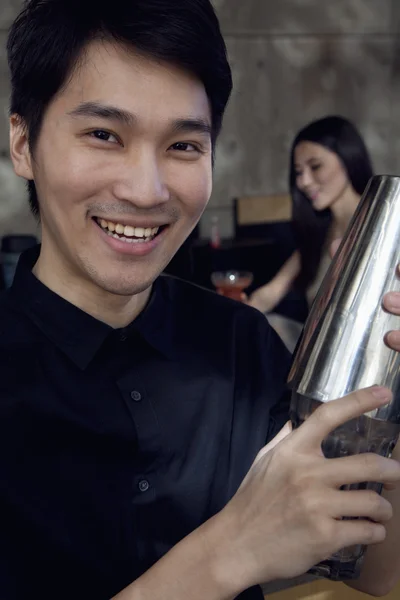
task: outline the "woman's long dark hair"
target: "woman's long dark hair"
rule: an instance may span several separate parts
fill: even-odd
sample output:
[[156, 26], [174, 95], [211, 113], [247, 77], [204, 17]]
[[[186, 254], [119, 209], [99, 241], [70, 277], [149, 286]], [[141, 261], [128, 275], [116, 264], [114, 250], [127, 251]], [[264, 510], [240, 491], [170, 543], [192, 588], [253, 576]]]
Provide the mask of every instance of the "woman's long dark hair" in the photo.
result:
[[316, 276], [324, 245], [332, 218], [331, 211], [327, 209], [319, 212], [314, 210], [310, 201], [303, 192], [299, 190], [296, 184], [296, 174], [294, 156], [295, 149], [300, 142], [312, 142], [323, 146], [336, 154], [342, 162], [354, 190], [361, 195], [373, 173], [371, 161], [364, 142], [354, 125], [345, 118], [338, 116], [329, 116], [312, 122], [301, 130], [293, 141], [290, 158], [290, 187], [293, 209], [293, 225], [297, 246], [301, 256], [301, 271], [296, 281], [297, 286], [304, 291], [312, 282]]

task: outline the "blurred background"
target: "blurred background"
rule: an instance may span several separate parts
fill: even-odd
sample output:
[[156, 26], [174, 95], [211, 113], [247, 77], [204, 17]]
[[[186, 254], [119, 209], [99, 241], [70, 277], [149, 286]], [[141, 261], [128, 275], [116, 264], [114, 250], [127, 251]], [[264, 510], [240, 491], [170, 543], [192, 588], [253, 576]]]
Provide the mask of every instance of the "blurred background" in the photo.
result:
[[[330, 114], [338, 114], [350, 118], [359, 129], [371, 153], [376, 173], [400, 173], [400, 108], [397, 100], [400, 89], [399, 60], [400, 4], [397, 0], [259, 0], [214, 0], [226, 41], [234, 76], [234, 90], [217, 150], [214, 190], [209, 206], [190, 242], [195, 248], [195, 256], [181, 251], [171, 266], [171, 272], [191, 279], [202, 285], [210, 285], [210, 272], [218, 268], [250, 269], [254, 274], [254, 288], [271, 277], [293, 249], [280, 225], [290, 221], [290, 201], [288, 195], [288, 168], [290, 144], [296, 132], [309, 121]], [[9, 90], [5, 48], [7, 28], [22, 4], [21, 0], [0, 0], [0, 235], [36, 233], [36, 225], [28, 210], [24, 184], [14, 176], [8, 157], [8, 130], [7, 117]], [[251, 216], [240, 214], [236, 199], [249, 198], [264, 198], [262, 211], [253, 206]], [[213, 235], [222, 250], [217, 258], [209, 253], [208, 242]], [[276, 223], [278, 227], [248, 229], [254, 219], [258, 225]], [[262, 273], [254, 262], [256, 252], [260, 263], [269, 265]], [[268, 245], [268, 249], [255, 246], [254, 237]]]
[[371, 153], [376, 172], [400, 173], [399, 138], [400, 119], [399, 92], [400, 79], [399, 61], [400, 1], [394, 0], [214, 0], [220, 17], [233, 70], [235, 87], [220, 142], [216, 166], [214, 194], [202, 224], [202, 232], [209, 232], [210, 216], [214, 213], [220, 216], [222, 235], [230, 235], [233, 229], [231, 205], [235, 196], [264, 194], [288, 193], [288, 155], [290, 144], [297, 130], [311, 120], [334, 113], [350, 118], [359, 128]]

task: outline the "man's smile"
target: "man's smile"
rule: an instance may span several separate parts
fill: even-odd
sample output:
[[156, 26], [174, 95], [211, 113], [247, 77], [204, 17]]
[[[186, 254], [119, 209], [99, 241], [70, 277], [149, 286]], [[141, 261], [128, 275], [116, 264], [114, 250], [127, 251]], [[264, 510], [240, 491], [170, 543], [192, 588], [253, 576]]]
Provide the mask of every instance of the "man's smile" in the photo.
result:
[[126, 225], [120, 222], [111, 221], [98, 218], [94, 218], [95, 222], [110, 236], [129, 243], [139, 243], [148, 242], [154, 239], [158, 234], [161, 228], [158, 226], [154, 227], [150, 226], [144, 227], [145, 226], [135, 227], [131, 225]]

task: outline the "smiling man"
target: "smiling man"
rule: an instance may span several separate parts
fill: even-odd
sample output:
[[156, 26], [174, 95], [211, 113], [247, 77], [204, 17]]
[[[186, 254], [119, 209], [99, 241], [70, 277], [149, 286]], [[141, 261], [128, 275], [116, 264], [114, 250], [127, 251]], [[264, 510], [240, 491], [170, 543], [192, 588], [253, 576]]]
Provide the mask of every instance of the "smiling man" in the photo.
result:
[[[379, 388], [361, 391], [320, 409], [293, 434], [284, 428], [288, 407], [285, 382], [290, 360], [283, 345], [259, 311], [160, 274], [198, 222], [211, 193], [213, 151], [231, 89], [231, 75], [218, 23], [209, 0], [117, 0], [105, 3], [92, 0], [29, 0], [10, 31], [8, 50], [12, 82], [11, 119], [11, 154], [16, 173], [28, 182], [30, 204], [42, 227], [42, 245], [21, 257], [13, 286], [0, 299], [0, 519], [0, 595], [2, 600], [50, 599], [131, 600], [227, 600], [239, 596], [248, 600], [263, 598], [258, 583], [299, 575], [345, 545], [383, 543], [386, 525], [400, 503], [395, 491], [392, 504], [370, 491], [343, 492], [342, 485], [363, 481], [399, 482], [400, 466], [396, 461], [373, 456], [326, 460], [320, 453], [322, 439], [337, 425], [390, 400], [390, 391]], [[383, 593], [395, 583], [399, 564], [396, 548], [400, 518], [395, 513], [387, 540], [370, 555], [374, 563], [358, 585], [367, 591]], [[391, 333], [390, 344], [399, 348], [398, 333]], [[391, 302], [398, 296], [387, 297], [387, 309], [399, 311]]]
[[[210, 102], [202, 82], [184, 67], [156, 59], [110, 40], [93, 37], [85, 44], [78, 64], [70, 66], [67, 85], [46, 107], [38, 137], [33, 141], [18, 109], [19, 97], [15, 97], [11, 131], [11, 150], [17, 174], [34, 183], [37, 196], [31, 200], [40, 213], [42, 228], [42, 247], [34, 272], [45, 285], [91, 314], [96, 306], [100, 306], [99, 318], [118, 326], [128, 324], [140, 311], [147, 301], [153, 281], [165, 267], [196, 224], [207, 203], [211, 191], [212, 119]], [[225, 89], [213, 92], [221, 96], [221, 103], [226, 102], [230, 91], [228, 70]], [[60, 10], [54, 1], [54, 10]]]

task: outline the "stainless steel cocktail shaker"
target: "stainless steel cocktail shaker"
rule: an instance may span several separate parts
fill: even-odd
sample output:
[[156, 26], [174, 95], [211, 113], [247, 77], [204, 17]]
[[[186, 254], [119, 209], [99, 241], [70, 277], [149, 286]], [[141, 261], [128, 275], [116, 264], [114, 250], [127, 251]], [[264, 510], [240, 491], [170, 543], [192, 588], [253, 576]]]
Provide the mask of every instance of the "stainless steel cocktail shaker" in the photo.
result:
[[[323, 450], [326, 457], [339, 457], [365, 452], [373, 452], [389, 456], [398, 438], [400, 430], [400, 354], [391, 350], [384, 342], [385, 334], [389, 331], [400, 328], [400, 318], [387, 313], [382, 307], [382, 298], [387, 291], [400, 291], [400, 283], [396, 268], [400, 260], [400, 177], [376, 176], [370, 180], [354, 216], [318, 292], [303, 332], [289, 377], [289, 385], [292, 390], [291, 417], [294, 427], [298, 426], [321, 404], [344, 396], [355, 390], [376, 384], [389, 387], [393, 392], [393, 401], [388, 405], [349, 422], [336, 430], [324, 441]], [[358, 577], [365, 548], [359, 546], [344, 549], [312, 569], [313, 573], [333, 579], [345, 579]], [[347, 486], [351, 489], [369, 488], [381, 491], [379, 483]]]

